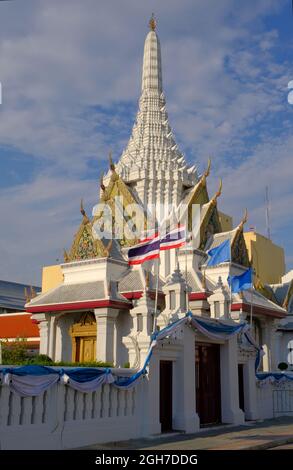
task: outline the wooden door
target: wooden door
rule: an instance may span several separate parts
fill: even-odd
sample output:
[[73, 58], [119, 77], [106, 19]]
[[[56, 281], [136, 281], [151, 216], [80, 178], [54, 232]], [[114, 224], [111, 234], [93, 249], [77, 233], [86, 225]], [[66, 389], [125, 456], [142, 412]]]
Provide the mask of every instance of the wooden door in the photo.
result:
[[196, 383], [196, 410], [199, 416], [201, 425], [215, 424], [221, 422], [221, 400], [220, 377], [220, 347], [216, 344], [197, 344], [196, 347], [195, 369]]
[[166, 432], [172, 430], [172, 386], [173, 382], [172, 373], [173, 369], [172, 365], [172, 361], [160, 361], [160, 414], [161, 432]]
[[244, 397], [244, 385], [243, 368], [243, 364], [238, 364], [238, 378], [239, 396], [239, 406], [242, 411], [245, 412]]
[[95, 348], [96, 338], [94, 337], [83, 337], [81, 341], [80, 361], [77, 362], [90, 362], [95, 361], [96, 353]]
[[85, 312], [82, 316], [79, 322], [75, 323], [71, 328], [70, 332], [72, 337], [72, 360], [75, 362], [89, 362], [96, 361], [96, 321], [94, 315], [90, 312]]

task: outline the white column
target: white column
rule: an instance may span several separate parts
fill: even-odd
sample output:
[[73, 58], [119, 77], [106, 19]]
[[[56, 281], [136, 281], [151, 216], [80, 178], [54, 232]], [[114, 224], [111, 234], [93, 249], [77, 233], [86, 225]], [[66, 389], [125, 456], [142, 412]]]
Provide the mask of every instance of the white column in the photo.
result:
[[55, 360], [55, 353], [56, 333], [56, 317], [53, 315], [50, 316], [49, 331], [49, 349], [48, 353], [49, 357], [53, 360]]
[[144, 413], [143, 422], [144, 424], [143, 435], [150, 435], [157, 434], [161, 433], [160, 414], [160, 357], [160, 353], [155, 348], [150, 362], [149, 369], [149, 373], [146, 379], [144, 379], [148, 381], [147, 386], [143, 388], [145, 393], [144, 400], [145, 398], [143, 412]]
[[238, 383], [237, 338], [235, 335], [220, 346], [221, 383], [221, 404], [222, 422], [232, 424], [240, 424], [244, 422], [244, 413], [239, 407], [239, 390]]
[[70, 362], [72, 359], [72, 340], [69, 331], [71, 325], [73, 321], [73, 319], [65, 315], [58, 319], [56, 323], [56, 330], [55, 353], [55, 361], [66, 361]]
[[114, 330], [115, 320], [118, 315], [119, 310], [110, 308], [102, 308], [100, 309], [95, 309], [94, 311], [96, 319], [97, 327], [97, 339], [96, 343], [97, 347], [96, 360], [100, 361], [113, 363], [114, 359]]
[[286, 352], [287, 351], [283, 351], [283, 332], [279, 331], [278, 331], [275, 333], [276, 337], [275, 341], [276, 345], [276, 350], [275, 348], [276, 354], [275, 359], [276, 369], [277, 371], [278, 364], [283, 361], [284, 352]]
[[48, 355], [49, 351], [49, 318], [48, 314], [42, 313], [40, 314], [34, 314], [32, 315], [32, 319], [38, 322], [38, 326], [40, 334], [40, 354], [43, 354]]
[[179, 358], [175, 361], [173, 377], [174, 384], [173, 388], [174, 392], [173, 399], [173, 429], [181, 430], [187, 433], [192, 433], [198, 431], [200, 427], [199, 417], [196, 412], [196, 395], [195, 372], [195, 336], [193, 331], [187, 326], [184, 327], [184, 335], [182, 347], [182, 351]]
[[282, 332], [278, 332], [277, 329], [279, 324], [279, 320], [274, 320], [271, 325], [270, 331], [271, 357], [271, 369], [272, 371], [276, 371], [279, 363], [282, 362], [279, 360], [280, 354], [280, 344], [281, 340], [280, 335], [282, 335]]
[[263, 357], [263, 371], [266, 372], [270, 371], [272, 366], [271, 361], [271, 327], [269, 320], [264, 321], [266, 322], [262, 322], [263, 343], [264, 356]]
[[245, 419], [250, 420], [259, 419], [259, 413], [257, 405], [257, 392], [256, 388], [255, 365], [255, 357], [249, 359], [245, 365], [244, 363], [243, 370], [244, 394]]

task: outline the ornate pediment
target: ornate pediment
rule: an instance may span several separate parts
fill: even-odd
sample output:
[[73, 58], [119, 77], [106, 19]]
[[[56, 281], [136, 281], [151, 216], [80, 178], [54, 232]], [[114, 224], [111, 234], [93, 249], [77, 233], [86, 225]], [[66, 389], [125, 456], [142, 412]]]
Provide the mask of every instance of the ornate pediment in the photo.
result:
[[217, 207], [217, 198], [221, 195], [222, 185], [222, 181], [220, 181], [219, 189], [211, 200], [206, 204], [202, 208], [202, 217], [200, 229], [200, 246], [199, 248], [203, 250], [206, 245], [209, 238], [215, 234], [221, 232], [221, 226], [218, 212]]
[[243, 234], [243, 231], [239, 231], [235, 236], [233, 240], [231, 245], [232, 255], [232, 261], [240, 265], [248, 267], [250, 266], [249, 258]]
[[233, 237], [231, 243], [231, 247], [232, 261], [243, 266], [249, 267], [251, 265], [243, 233], [244, 224], [247, 222], [248, 218], [247, 210], [246, 209], [244, 215], [240, 223], [236, 229]]
[[[119, 216], [120, 221], [123, 221], [123, 225], [127, 224], [135, 230], [137, 228], [135, 224], [138, 218], [142, 221], [141, 226], [142, 231], [147, 229], [147, 215], [140, 203], [132, 192], [124, 182], [120, 176], [116, 173], [115, 166], [112, 161], [111, 154], [109, 158], [110, 162], [111, 177], [108, 186], [106, 187], [103, 182], [103, 177], [101, 180], [101, 203], [104, 203], [108, 205], [112, 214], [112, 234], [116, 233], [114, 225], [115, 225], [117, 217]], [[124, 231], [123, 232], [119, 241], [121, 246], [126, 247], [134, 245], [138, 242], [137, 238], [126, 237]], [[94, 217], [94, 223], [98, 222], [103, 223], [103, 218], [105, 213], [102, 209], [99, 214]], [[136, 213], [139, 209], [139, 214]]]
[[211, 164], [211, 160], [209, 158], [207, 168], [199, 180], [194, 186], [192, 190], [188, 193], [185, 203], [189, 205], [190, 206], [193, 204], [198, 204], [202, 205], [208, 203], [209, 199], [207, 188], [207, 184], [206, 180], [210, 173]]
[[69, 254], [64, 250], [64, 261], [67, 262], [71, 261], [75, 261], [100, 257], [104, 257], [108, 256], [108, 251], [101, 240], [94, 239], [92, 229], [93, 222], [89, 220], [84, 210], [82, 202], [81, 203], [81, 211], [83, 218], [79, 228], [75, 236]]
[[289, 285], [288, 290], [283, 303], [282, 306], [284, 308], [287, 310], [288, 310], [289, 305], [293, 296], [293, 280], [291, 280]]

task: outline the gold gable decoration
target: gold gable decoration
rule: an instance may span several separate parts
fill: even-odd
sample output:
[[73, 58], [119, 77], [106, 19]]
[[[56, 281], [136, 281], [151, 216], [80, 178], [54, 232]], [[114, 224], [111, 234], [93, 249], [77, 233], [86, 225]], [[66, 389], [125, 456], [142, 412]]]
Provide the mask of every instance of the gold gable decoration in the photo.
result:
[[209, 198], [207, 190], [207, 186], [206, 182], [207, 178], [210, 174], [211, 163], [211, 159], [209, 157], [207, 167], [205, 171], [190, 193], [187, 202], [188, 206], [191, 207], [193, 203], [194, 204], [198, 204], [202, 205], [208, 202], [209, 202]]
[[93, 222], [89, 220], [88, 216], [87, 216], [83, 206], [83, 202], [81, 200], [81, 206], [80, 211], [83, 217], [82, 221], [73, 241], [70, 252], [68, 253], [64, 249], [64, 261], [66, 262], [75, 261], [100, 257], [106, 257], [110, 254], [107, 249], [101, 240], [94, 239], [92, 229]]
[[219, 187], [218, 191], [215, 194], [212, 199], [208, 202], [208, 206], [203, 218], [201, 221], [200, 232], [200, 249], [203, 251], [209, 238], [213, 235], [221, 232], [221, 226], [218, 213], [217, 206], [217, 198], [221, 195], [222, 189], [222, 180], [220, 180]]
[[243, 233], [244, 224], [247, 222], [248, 218], [247, 208], [240, 223], [236, 229], [235, 234], [231, 242], [231, 249], [232, 261], [241, 265], [248, 267], [251, 265]]
[[282, 307], [288, 310], [288, 306], [289, 308], [290, 301], [293, 295], [293, 280], [291, 280], [289, 285], [288, 288], [287, 293], [283, 302]]
[[[103, 175], [100, 180], [101, 194], [101, 202], [107, 204], [111, 209], [113, 217], [113, 222], [112, 231], [114, 234], [115, 214], [115, 197], [121, 197], [123, 202], [123, 217], [124, 223], [132, 219], [134, 215], [132, 211], [131, 205], [135, 204], [137, 206], [141, 207], [141, 214], [143, 222], [143, 230], [147, 230], [147, 218], [146, 213], [127, 186], [117, 173], [112, 158], [111, 152], [109, 155], [109, 166], [111, 171], [111, 175], [109, 183], [107, 187], [104, 186]], [[125, 238], [125, 233], [120, 241], [120, 246], [127, 247], [137, 244], [138, 240], [137, 238], [129, 239]], [[93, 222], [96, 222], [102, 218], [104, 214], [102, 210], [99, 215], [95, 217]]]

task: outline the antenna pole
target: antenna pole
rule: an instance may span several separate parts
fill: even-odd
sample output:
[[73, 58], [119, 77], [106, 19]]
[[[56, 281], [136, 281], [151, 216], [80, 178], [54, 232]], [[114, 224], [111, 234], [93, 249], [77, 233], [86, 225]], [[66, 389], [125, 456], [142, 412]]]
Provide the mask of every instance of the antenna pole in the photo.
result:
[[271, 235], [270, 220], [270, 214], [269, 197], [269, 190], [268, 186], [266, 186], [265, 190], [265, 194], [266, 212], [266, 221], [267, 233], [268, 239], [271, 239]]

